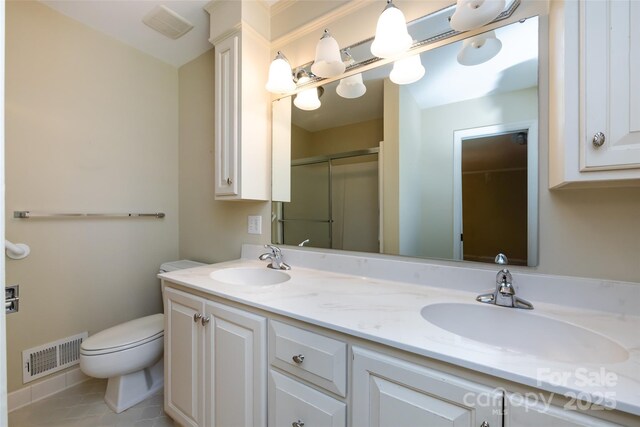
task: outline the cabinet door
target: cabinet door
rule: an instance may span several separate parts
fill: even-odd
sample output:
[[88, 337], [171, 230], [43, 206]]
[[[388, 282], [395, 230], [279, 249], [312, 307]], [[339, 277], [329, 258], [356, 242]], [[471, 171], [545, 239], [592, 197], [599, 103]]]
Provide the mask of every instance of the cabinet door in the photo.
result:
[[490, 426], [500, 426], [502, 422], [503, 393], [485, 386], [401, 360], [359, 348], [353, 348], [353, 391], [352, 426], [395, 427], [399, 426], [476, 427], [485, 422]]
[[[636, 23], [640, 22], [640, 2], [634, 0], [580, 1], [581, 63], [582, 86], [581, 107], [583, 118], [581, 129], [581, 170], [636, 168], [640, 167], [640, 27]], [[600, 147], [593, 143], [594, 137], [599, 131], [604, 135], [604, 142]]]
[[507, 394], [505, 417], [505, 427], [538, 427], [542, 426], [549, 427], [621, 427], [617, 424], [611, 423], [579, 413], [575, 410], [571, 410], [552, 406], [541, 401], [526, 400], [514, 394]]
[[238, 171], [239, 117], [240, 106], [239, 93], [239, 81], [240, 35], [233, 35], [218, 43], [214, 46], [215, 52], [215, 190], [216, 196], [237, 196], [239, 191]]
[[257, 427], [266, 426], [267, 376], [266, 333], [266, 319], [262, 317], [230, 307], [212, 302], [207, 302], [205, 311], [209, 321], [205, 328], [205, 347], [206, 384], [205, 401], [207, 426], [226, 427]]
[[172, 418], [185, 426], [203, 426], [203, 418], [204, 414], [202, 402], [204, 384], [202, 375], [203, 361], [203, 335], [198, 315], [202, 314], [204, 310], [204, 300], [170, 288], [165, 288], [165, 335], [164, 339], [165, 351], [165, 410]]
[[346, 423], [346, 405], [343, 403], [271, 369], [269, 377], [269, 397], [270, 401], [269, 420], [269, 427], [275, 427], [296, 425], [304, 426], [344, 427]]

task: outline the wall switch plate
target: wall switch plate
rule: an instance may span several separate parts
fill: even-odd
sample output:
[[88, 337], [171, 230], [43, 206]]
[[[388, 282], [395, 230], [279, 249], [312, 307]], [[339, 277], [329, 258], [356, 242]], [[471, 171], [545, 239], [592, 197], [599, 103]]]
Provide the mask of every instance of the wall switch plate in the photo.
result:
[[252, 215], [248, 216], [248, 233], [251, 234], [255, 234], [259, 235], [262, 234], [262, 217], [260, 216], [250, 216]]

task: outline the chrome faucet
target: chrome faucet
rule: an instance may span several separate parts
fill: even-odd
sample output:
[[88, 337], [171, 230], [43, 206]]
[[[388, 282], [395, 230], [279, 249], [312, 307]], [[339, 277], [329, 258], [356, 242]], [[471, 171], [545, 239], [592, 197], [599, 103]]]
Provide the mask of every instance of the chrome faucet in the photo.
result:
[[[496, 274], [496, 286], [495, 291], [488, 293], [479, 295], [476, 299], [477, 301], [507, 307], [527, 309], [533, 309], [533, 305], [529, 302], [516, 296], [512, 281], [512, 276], [507, 268], [503, 268]], [[502, 266], [508, 264], [508, 259], [504, 254], [500, 253], [495, 257], [495, 263]]]
[[264, 246], [272, 251], [260, 255], [259, 258], [261, 260], [271, 260], [270, 264], [268, 264], [268, 268], [280, 270], [290, 270], [291, 268], [289, 265], [283, 262], [283, 258], [281, 250], [276, 246], [268, 244]]

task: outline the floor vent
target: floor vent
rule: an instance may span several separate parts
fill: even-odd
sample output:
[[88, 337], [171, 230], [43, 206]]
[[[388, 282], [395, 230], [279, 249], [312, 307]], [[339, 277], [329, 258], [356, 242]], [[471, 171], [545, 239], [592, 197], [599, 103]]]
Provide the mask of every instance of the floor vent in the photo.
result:
[[22, 351], [23, 365], [23, 383], [27, 383], [34, 380], [77, 364], [79, 363], [81, 343], [88, 337], [88, 333], [84, 332], [79, 334], [46, 344], [26, 350]]

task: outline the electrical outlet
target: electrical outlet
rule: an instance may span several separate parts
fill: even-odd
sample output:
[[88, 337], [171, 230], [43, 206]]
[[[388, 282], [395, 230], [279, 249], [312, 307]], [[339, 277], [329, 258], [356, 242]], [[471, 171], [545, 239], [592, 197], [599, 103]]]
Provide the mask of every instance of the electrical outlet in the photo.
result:
[[248, 228], [247, 230], [249, 234], [258, 234], [258, 235], [262, 234], [262, 217], [260, 216], [248, 216]]

